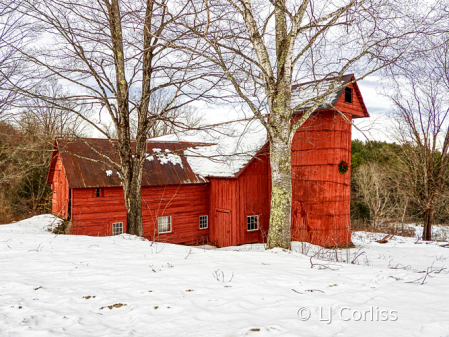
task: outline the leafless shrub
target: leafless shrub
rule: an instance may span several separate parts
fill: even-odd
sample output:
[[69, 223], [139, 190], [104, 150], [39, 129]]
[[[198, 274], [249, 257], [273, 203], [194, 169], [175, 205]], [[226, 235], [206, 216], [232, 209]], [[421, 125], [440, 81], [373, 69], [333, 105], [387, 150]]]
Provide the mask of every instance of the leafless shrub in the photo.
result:
[[416, 283], [421, 285], [425, 284], [427, 279], [430, 278], [434, 277], [434, 274], [438, 274], [443, 273], [447, 274], [448, 272], [446, 267], [433, 267], [434, 263], [433, 262], [431, 266], [426, 268], [426, 270], [418, 272], [424, 274], [423, 276], [415, 280], [406, 282], [407, 283]]
[[352, 231], [363, 231], [367, 232], [380, 233], [391, 234], [397, 236], [411, 237], [415, 237], [415, 229], [409, 226], [399, 223], [388, 220], [382, 221], [379, 225], [375, 227], [370, 223], [362, 221], [352, 220], [351, 227]]
[[[299, 252], [310, 257], [311, 268], [324, 269], [337, 270], [341, 268], [337, 263], [353, 264], [362, 265], [369, 265], [369, 261], [365, 251], [360, 248], [356, 250], [352, 249], [330, 249], [318, 246], [314, 246], [309, 244], [310, 245], [301, 245], [300, 248], [305, 247], [305, 249]], [[316, 261], [322, 261], [326, 263], [324, 263]], [[307, 252], [305, 254], [302, 252]]]
[[232, 276], [228, 279], [230, 280], [225, 280], [225, 273], [219, 269], [217, 270], [215, 270], [212, 274], [214, 278], [218, 281], [220, 281], [224, 283], [226, 282], [227, 283], [231, 282], [234, 276], [234, 273], [232, 273]]

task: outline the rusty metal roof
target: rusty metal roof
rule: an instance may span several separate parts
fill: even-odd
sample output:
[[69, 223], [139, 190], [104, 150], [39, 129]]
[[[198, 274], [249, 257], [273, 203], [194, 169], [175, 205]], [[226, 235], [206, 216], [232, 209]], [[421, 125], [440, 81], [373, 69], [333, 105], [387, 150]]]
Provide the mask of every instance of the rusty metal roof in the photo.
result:
[[[59, 152], [70, 188], [116, 187], [122, 186], [118, 171], [105, 164], [109, 159], [119, 164], [119, 156], [117, 150], [113, 145], [114, 141], [103, 139], [82, 138], [74, 140], [67, 140], [57, 139], [55, 143], [53, 159]], [[212, 144], [202, 143], [176, 142], [158, 142], [148, 141], [146, 150], [147, 158], [144, 163], [142, 182], [142, 186], [151, 186], [162, 185], [207, 183], [207, 179], [193, 172], [184, 155], [184, 150], [190, 148], [201, 146], [208, 146]], [[48, 180], [51, 184], [52, 169], [50, 169]], [[55, 161], [52, 160], [52, 167]]]

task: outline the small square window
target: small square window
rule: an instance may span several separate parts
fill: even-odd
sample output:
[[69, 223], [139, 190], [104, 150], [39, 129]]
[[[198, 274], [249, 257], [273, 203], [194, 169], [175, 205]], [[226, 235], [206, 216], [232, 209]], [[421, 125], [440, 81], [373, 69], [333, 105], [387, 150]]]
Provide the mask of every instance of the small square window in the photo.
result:
[[352, 103], [352, 89], [347, 87], [345, 89], [345, 102], [350, 103]]
[[208, 228], [208, 216], [206, 215], [204, 216], [200, 216], [200, 229], [204, 229]]
[[158, 233], [167, 233], [171, 232], [171, 216], [165, 216], [161, 217], [158, 217]]
[[118, 235], [123, 234], [123, 222], [119, 222], [117, 223], [113, 223], [112, 226], [112, 235]]
[[247, 216], [247, 231], [251, 231], [258, 230], [258, 220], [259, 216], [258, 215], [255, 215], [251, 216]]
[[96, 188], [95, 192], [95, 196], [98, 197], [102, 196], [101, 195], [101, 189], [100, 188]]

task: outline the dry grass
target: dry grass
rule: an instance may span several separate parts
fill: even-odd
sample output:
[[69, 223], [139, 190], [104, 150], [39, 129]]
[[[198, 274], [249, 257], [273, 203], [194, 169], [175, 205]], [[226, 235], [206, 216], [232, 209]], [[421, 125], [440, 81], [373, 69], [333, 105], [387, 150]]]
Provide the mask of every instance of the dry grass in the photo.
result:
[[353, 220], [351, 224], [351, 231], [361, 231], [377, 233], [382, 233], [395, 235], [407, 237], [415, 237], [415, 230], [406, 225], [398, 223], [390, 222], [385, 222], [375, 227], [370, 224], [369, 223], [357, 220]]

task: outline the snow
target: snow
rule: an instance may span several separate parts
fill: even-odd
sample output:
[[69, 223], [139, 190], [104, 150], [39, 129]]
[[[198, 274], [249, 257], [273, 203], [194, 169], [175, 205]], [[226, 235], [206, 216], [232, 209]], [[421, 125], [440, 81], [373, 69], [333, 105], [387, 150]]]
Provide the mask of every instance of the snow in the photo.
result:
[[179, 141], [203, 143], [211, 144], [208, 146], [197, 146], [184, 151], [188, 163], [194, 173], [206, 177], [234, 177], [248, 163], [267, 142], [267, 135], [266, 130], [258, 120], [242, 121], [224, 124], [216, 126], [199, 131], [190, 131], [159, 137], [150, 140], [153, 141]]
[[[309, 98], [313, 100], [300, 106], [299, 109], [300, 110], [312, 107], [315, 103], [313, 99], [323, 94], [328, 90], [334, 79], [331, 79], [318, 82], [312, 82], [307, 84], [303, 84], [296, 87], [292, 90], [292, 94], [291, 105], [293, 109], [300, 104], [309, 100]], [[330, 94], [323, 99], [321, 104], [316, 108], [324, 108], [328, 107], [326, 103], [335, 104], [338, 98], [339, 90]], [[335, 84], [335, 89], [346, 82], [343, 80]]]
[[153, 161], [155, 157], [157, 158], [160, 163], [164, 165], [164, 164], [171, 163], [175, 165], [179, 164], [183, 169], [182, 159], [179, 155], [172, 152], [168, 149], [165, 149], [165, 152], [162, 152], [162, 150], [158, 148], [153, 148], [153, 152], [157, 154], [157, 155], [145, 153], [146, 159], [150, 161]]
[[[386, 244], [373, 242], [385, 235], [360, 232], [353, 233], [354, 249], [330, 251], [340, 262], [318, 260], [319, 247], [297, 242], [293, 243], [292, 251], [275, 250], [265, 251], [262, 244], [214, 249], [210, 246], [194, 247], [151, 242], [127, 234], [110, 237], [94, 237], [51, 234], [46, 228], [55, 226], [61, 221], [50, 215], [42, 215], [9, 225], [0, 225], [0, 336], [21, 336], [291, 336], [448, 336], [449, 318], [449, 275], [446, 269], [436, 272], [449, 264], [449, 249], [440, 247], [441, 243], [415, 244], [416, 238], [395, 237]], [[360, 253], [354, 265], [340, 261], [347, 258], [351, 260]], [[433, 266], [423, 285], [419, 279]], [[311, 268], [311, 258], [300, 252], [311, 255], [316, 268]]]
[[[166, 149], [165, 152], [160, 155], [157, 155], [156, 157], [162, 165], [163, 164], [171, 163], [174, 165], [178, 164], [182, 167], [183, 167], [182, 160], [180, 156], [171, 152], [170, 150]], [[153, 151], [157, 153], [161, 153], [161, 150], [159, 149], [153, 149]]]
[[112, 170], [106, 170], [106, 173], [108, 177], [111, 176], [112, 176], [113, 172]]

